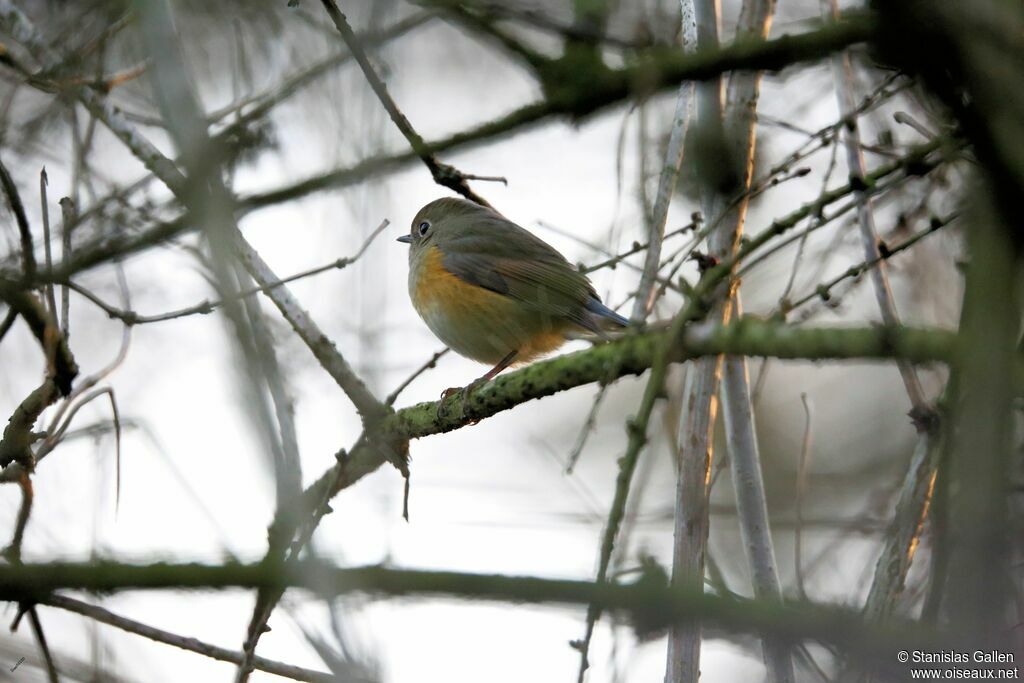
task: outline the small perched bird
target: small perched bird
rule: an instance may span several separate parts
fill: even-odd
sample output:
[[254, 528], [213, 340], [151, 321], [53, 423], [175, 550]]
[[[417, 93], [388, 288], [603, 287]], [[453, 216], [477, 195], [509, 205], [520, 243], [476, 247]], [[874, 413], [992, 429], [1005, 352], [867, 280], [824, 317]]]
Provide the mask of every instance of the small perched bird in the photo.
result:
[[565, 259], [557, 250], [490, 208], [459, 198], [440, 198], [425, 205], [413, 219], [410, 232], [397, 240], [410, 245], [408, 288], [415, 309], [434, 334], [458, 354], [494, 367], [466, 388], [467, 393], [511, 365], [527, 362], [560, 347], [567, 339], [589, 332], [606, 338], [605, 329], [626, 327], [629, 322], [602, 303], [588, 278]]

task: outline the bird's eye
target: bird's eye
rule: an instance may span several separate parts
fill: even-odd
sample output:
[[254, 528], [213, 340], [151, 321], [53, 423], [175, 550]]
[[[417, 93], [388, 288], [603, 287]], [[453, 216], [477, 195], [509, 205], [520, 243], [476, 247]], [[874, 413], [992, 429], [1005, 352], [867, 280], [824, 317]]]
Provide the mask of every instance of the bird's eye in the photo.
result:
[[431, 225], [428, 221], [422, 221], [417, 227], [417, 232], [421, 237], [425, 237], [428, 233], [430, 229]]

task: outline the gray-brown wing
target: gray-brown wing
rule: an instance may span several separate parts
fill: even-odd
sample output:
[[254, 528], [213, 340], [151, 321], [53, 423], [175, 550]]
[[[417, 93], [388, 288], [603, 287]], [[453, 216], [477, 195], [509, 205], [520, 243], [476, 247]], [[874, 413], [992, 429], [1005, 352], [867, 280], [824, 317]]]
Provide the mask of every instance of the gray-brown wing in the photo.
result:
[[445, 241], [443, 264], [449, 271], [466, 281], [515, 299], [541, 313], [570, 320], [586, 328], [597, 331], [592, 317], [587, 310], [587, 302], [598, 297], [589, 280], [552, 247], [519, 226], [496, 215], [473, 221], [475, 230], [450, 234]]

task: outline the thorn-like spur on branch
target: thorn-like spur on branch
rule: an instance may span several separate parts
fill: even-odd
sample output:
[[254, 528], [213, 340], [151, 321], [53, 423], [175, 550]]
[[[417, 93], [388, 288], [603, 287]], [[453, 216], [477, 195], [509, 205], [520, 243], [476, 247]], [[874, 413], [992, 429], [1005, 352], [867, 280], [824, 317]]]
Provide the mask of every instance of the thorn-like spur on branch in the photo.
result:
[[22, 252], [23, 266], [23, 271], [26, 281], [30, 281], [36, 276], [36, 262], [34, 254], [32, 237], [24, 206], [16, 186], [6, 166], [0, 160], [0, 181], [10, 210], [14, 216], [17, 223]]
[[637, 630], [648, 634], [670, 623], [697, 617], [731, 632], [772, 633], [783, 639], [823, 641], [860, 655], [868, 662], [890, 661], [893, 641], [911, 649], [940, 650], [942, 635], [922, 625], [906, 621], [872, 627], [865, 625], [859, 612], [839, 607], [790, 602], [784, 606], [772, 601], [718, 596], [685, 586], [670, 587], [653, 572], [644, 573], [637, 581], [627, 584], [599, 584], [588, 581], [436, 571], [394, 569], [379, 566], [340, 568], [304, 560], [289, 568], [266, 563], [211, 565], [158, 563], [140, 566], [113, 562], [0, 565], [0, 600], [38, 599], [45, 603], [50, 592], [61, 588], [100, 591], [179, 588], [186, 589], [243, 587], [281, 590], [293, 586], [326, 597], [354, 594], [402, 597], [412, 595], [454, 597], [487, 601], [561, 605], [594, 603], [629, 616]]
[[385, 84], [372, 65], [367, 54], [358, 38], [334, 0], [321, 0], [324, 7], [376, 95], [392, 120], [409, 143], [415, 153], [427, 167], [436, 182], [481, 205], [490, 206], [488, 202], [473, 191], [467, 183], [467, 176], [453, 166], [439, 162], [421, 136], [417, 133], [408, 119], [402, 112], [388, 92]]

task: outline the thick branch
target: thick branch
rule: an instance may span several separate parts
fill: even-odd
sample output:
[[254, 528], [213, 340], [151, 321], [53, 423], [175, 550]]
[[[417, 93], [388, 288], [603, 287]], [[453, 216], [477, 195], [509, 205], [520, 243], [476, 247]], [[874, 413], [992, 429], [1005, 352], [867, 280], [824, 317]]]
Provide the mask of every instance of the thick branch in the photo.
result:
[[[385, 443], [413, 439], [455, 430], [526, 402], [586, 384], [642, 373], [650, 367], [669, 333], [652, 332], [629, 336], [621, 340], [534, 364], [499, 377], [470, 395], [462, 411], [462, 397], [454, 396], [439, 402], [426, 402], [405, 408], [381, 419], [374, 431]], [[682, 334], [682, 341], [672, 352], [668, 360], [675, 362], [706, 355], [735, 354], [811, 360], [902, 357], [920, 362], [943, 361], [949, 358], [955, 337], [950, 332], [906, 327], [818, 328], [788, 326], [751, 319], [745, 319], [727, 326], [693, 325]], [[339, 490], [346, 488], [387, 462], [388, 450], [375, 445], [378, 440], [361, 440], [358, 445], [305, 491], [306, 509], [315, 509]]]
[[732, 631], [756, 633], [769, 632], [784, 638], [816, 640], [831, 643], [868, 656], [882, 656], [891, 661], [892, 642], [911, 649], [939, 649], [941, 636], [909, 622], [886, 628], [865, 628], [859, 614], [842, 608], [795, 604], [784, 607], [775, 602], [722, 597], [677, 587], [670, 588], [657, 572], [644, 573], [638, 581], [629, 585], [526, 577], [393, 569], [378, 566], [345, 568], [304, 561], [287, 569], [267, 563], [213, 565], [160, 563], [141, 565], [101, 562], [88, 564], [61, 563], [0, 566], [0, 599], [49, 601], [49, 592], [63, 588], [106, 592], [123, 590], [257, 588], [280, 590], [299, 586], [319, 595], [335, 596], [359, 593], [383, 596], [448, 596], [471, 599], [538, 604], [594, 604], [631, 615], [637, 629], [645, 633], [673, 622], [698, 617]]

